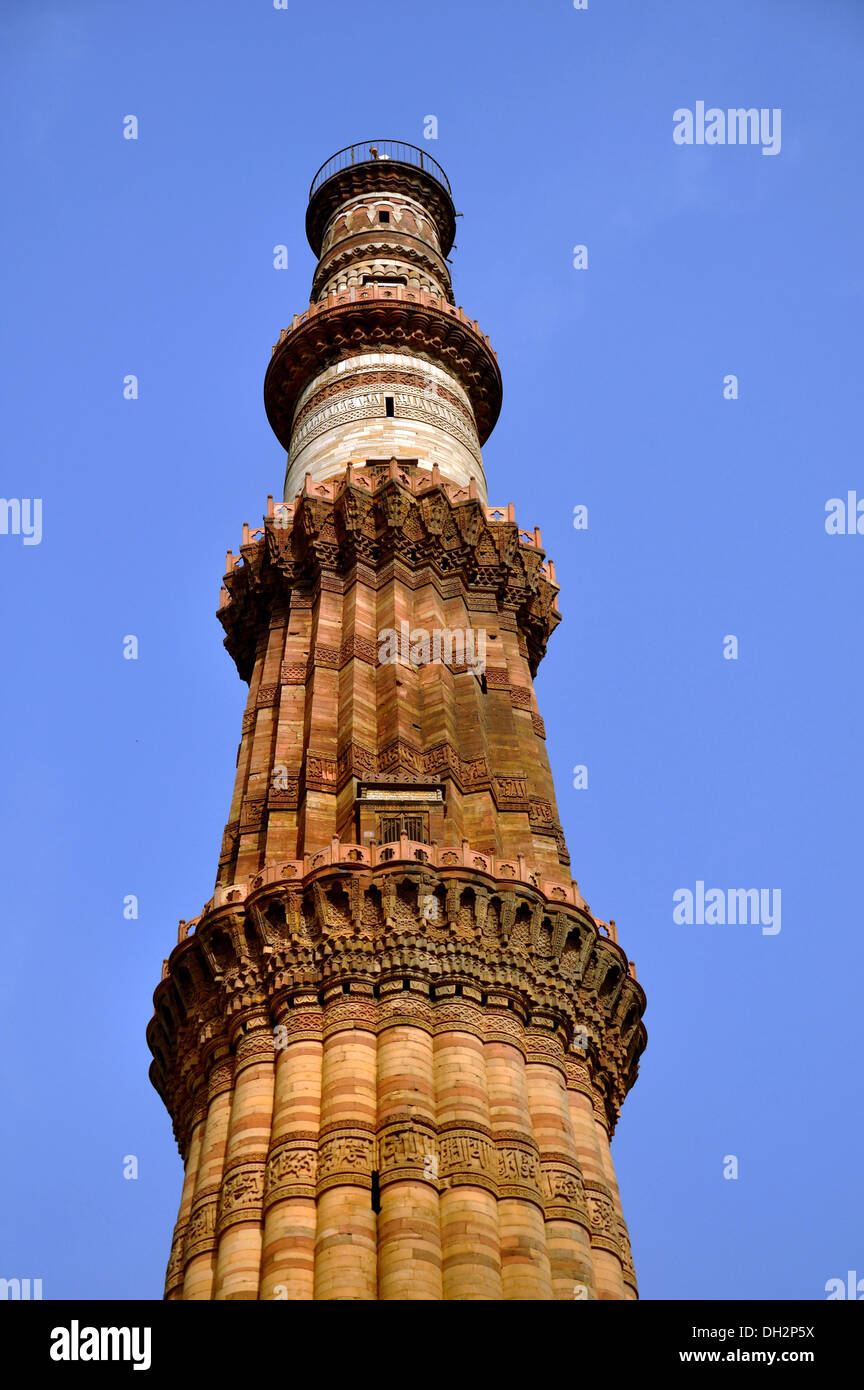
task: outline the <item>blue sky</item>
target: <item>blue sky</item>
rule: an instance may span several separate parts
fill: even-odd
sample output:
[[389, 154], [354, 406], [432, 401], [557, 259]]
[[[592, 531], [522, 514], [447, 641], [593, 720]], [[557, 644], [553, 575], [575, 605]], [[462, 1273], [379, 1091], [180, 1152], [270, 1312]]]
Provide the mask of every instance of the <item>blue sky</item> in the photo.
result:
[[[612, 1145], [643, 1298], [823, 1298], [826, 1280], [864, 1269], [861, 1205], [861, 582], [864, 536], [827, 536], [825, 501], [864, 487], [859, 445], [862, 204], [859, 101], [864, 12], [854, 0], [700, 0], [479, 3], [272, 4], [270, 0], [124, 4], [7, 1], [2, 17], [4, 237], [3, 496], [43, 499], [42, 543], [0, 534], [0, 589], [6, 666], [0, 694], [5, 955], [2, 977], [3, 1276], [42, 1277], [45, 1298], [160, 1297], [182, 1177], [167, 1115], [148, 1081], [145, 1029], [163, 957], [211, 892], [245, 698], [214, 617], [225, 554], [283, 484], [284, 458], [262, 410], [262, 379], [279, 329], [307, 304], [314, 262], [302, 232], [308, 182], [325, 158], [352, 141], [386, 136], [423, 144], [424, 116], [437, 115], [440, 137], [427, 146], [447, 171], [461, 218], [452, 262], [456, 298], [492, 338], [505, 379], [504, 411], [484, 454], [491, 503], [514, 502], [521, 526], [539, 525], [561, 582], [562, 623], [536, 681], [575, 876], [597, 914], [614, 918], [648, 995], [648, 1049]], [[782, 109], [782, 150], [675, 145], [672, 112], [705, 105]], [[672, 893], [696, 886], [782, 889], [782, 929], [674, 924]], [[122, 660], [124, 635], [139, 637], [139, 661]], [[573, 790], [573, 765], [589, 767], [588, 790]], [[121, 138], [128, 113], [139, 116], [140, 139]], [[572, 528], [574, 505], [589, 507], [588, 530]], [[588, 270], [572, 268], [575, 244], [588, 245]], [[723, 400], [723, 378], [738, 375], [739, 399]], [[139, 400], [122, 399], [127, 373], [140, 380]], [[288, 269], [273, 269], [273, 246], [289, 246]], [[141, 900], [137, 922], [121, 914], [128, 893]], [[726, 635], [739, 637], [739, 660], [723, 659]], [[122, 1178], [127, 1154], [139, 1158], [138, 1181]], [[738, 1180], [722, 1177], [727, 1154], [738, 1158]]]

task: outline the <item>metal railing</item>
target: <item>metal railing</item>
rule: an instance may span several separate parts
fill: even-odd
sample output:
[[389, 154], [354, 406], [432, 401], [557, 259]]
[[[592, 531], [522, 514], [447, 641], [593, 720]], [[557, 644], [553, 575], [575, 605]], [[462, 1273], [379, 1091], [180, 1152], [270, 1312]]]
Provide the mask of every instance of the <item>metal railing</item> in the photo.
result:
[[393, 161], [419, 168], [438, 181], [452, 198], [452, 193], [449, 182], [441, 166], [423, 150], [406, 142], [387, 140], [377, 140], [351, 145], [336, 153], [321, 166], [310, 185], [309, 199], [327, 180], [343, 170], [357, 164], [378, 161]]

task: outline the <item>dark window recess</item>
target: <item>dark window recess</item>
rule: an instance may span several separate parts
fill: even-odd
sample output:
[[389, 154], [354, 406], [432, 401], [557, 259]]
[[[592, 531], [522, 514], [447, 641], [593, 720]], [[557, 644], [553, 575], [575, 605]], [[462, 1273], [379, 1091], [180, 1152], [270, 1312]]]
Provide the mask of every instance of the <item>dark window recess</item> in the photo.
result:
[[394, 403], [394, 398], [391, 396], [385, 396], [385, 409], [387, 417], [394, 417], [395, 412]]
[[371, 1176], [371, 1206], [373, 1211], [377, 1214], [381, 1212], [379, 1170], [373, 1170]]
[[379, 211], [378, 217], [379, 223], [390, 223], [390, 211]]
[[397, 841], [403, 832], [410, 840], [422, 843], [428, 843], [425, 815], [388, 815], [380, 817], [379, 832], [379, 843], [386, 844]]
[[403, 286], [407, 285], [407, 280], [405, 277], [391, 276], [381, 276], [365, 275], [362, 279], [362, 285], [367, 285], [374, 284], [386, 286]]

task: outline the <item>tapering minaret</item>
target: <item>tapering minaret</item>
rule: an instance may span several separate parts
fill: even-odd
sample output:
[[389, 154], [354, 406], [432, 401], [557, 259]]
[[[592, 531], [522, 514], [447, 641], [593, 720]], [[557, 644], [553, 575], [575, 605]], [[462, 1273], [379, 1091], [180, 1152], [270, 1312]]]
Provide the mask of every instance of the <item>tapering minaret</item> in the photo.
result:
[[215, 890], [198, 917], [183, 923], [154, 998], [151, 1077], [171, 1114], [186, 1173], [165, 1288], [167, 1299], [635, 1299], [636, 1281], [608, 1144], [645, 1043], [643, 992], [610, 924], [593, 916], [572, 879], [532, 680], [558, 618], [554, 572], [536, 531], [520, 530], [511, 507], [488, 506], [481, 451], [501, 408], [501, 376], [489, 340], [454, 302], [447, 262], [456, 219], [446, 175], [421, 149], [382, 140], [340, 151], [313, 180], [305, 226], [318, 261], [309, 308], [282, 333], [264, 380], [267, 417], [288, 455], [284, 495], [228, 559], [219, 613], [228, 650], [249, 690]]

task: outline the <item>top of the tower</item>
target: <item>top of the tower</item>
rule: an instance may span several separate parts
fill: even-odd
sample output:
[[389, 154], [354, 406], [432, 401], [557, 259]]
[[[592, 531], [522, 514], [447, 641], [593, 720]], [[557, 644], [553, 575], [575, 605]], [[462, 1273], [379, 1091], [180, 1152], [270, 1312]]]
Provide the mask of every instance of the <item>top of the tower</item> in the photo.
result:
[[448, 258], [453, 243], [456, 215], [446, 174], [424, 150], [404, 142], [381, 140], [350, 145], [323, 163], [312, 181], [306, 219], [307, 236], [318, 261], [312, 279], [309, 308], [282, 333], [267, 370], [264, 392], [268, 420], [288, 455], [284, 496], [291, 502], [309, 478], [319, 483], [343, 471], [347, 461], [396, 458], [439, 469], [449, 480], [467, 488], [475, 481], [480, 498], [486, 499], [481, 448], [496, 422], [501, 403], [501, 376], [491, 343], [455, 302]]
[[313, 178], [309, 194], [310, 199], [326, 181], [344, 169], [353, 167], [366, 162], [386, 162], [406, 164], [414, 168], [418, 168], [434, 177], [450, 196], [452, 192], [449, 182], [441, 166], [425, 150], [406, 142], [387, 140], [372, 141], [355, 143], [339, 151], [324, 163]]
[[442, 255], [449, 254], [455, 235], [455, 211], [449, 182], [441, 166], [424, 150], [405, 142], [390, 140], [375, 140], [352, 144], [333, 155], [319, 169], [311, 183], [306, 220], [307, 237], [316, 257], [321, 255], [322, 239], [329, 220], [338, 207], [350, 198], [371, 193], [402, 192], [416, 197], [431, 213], [437, 225]]

